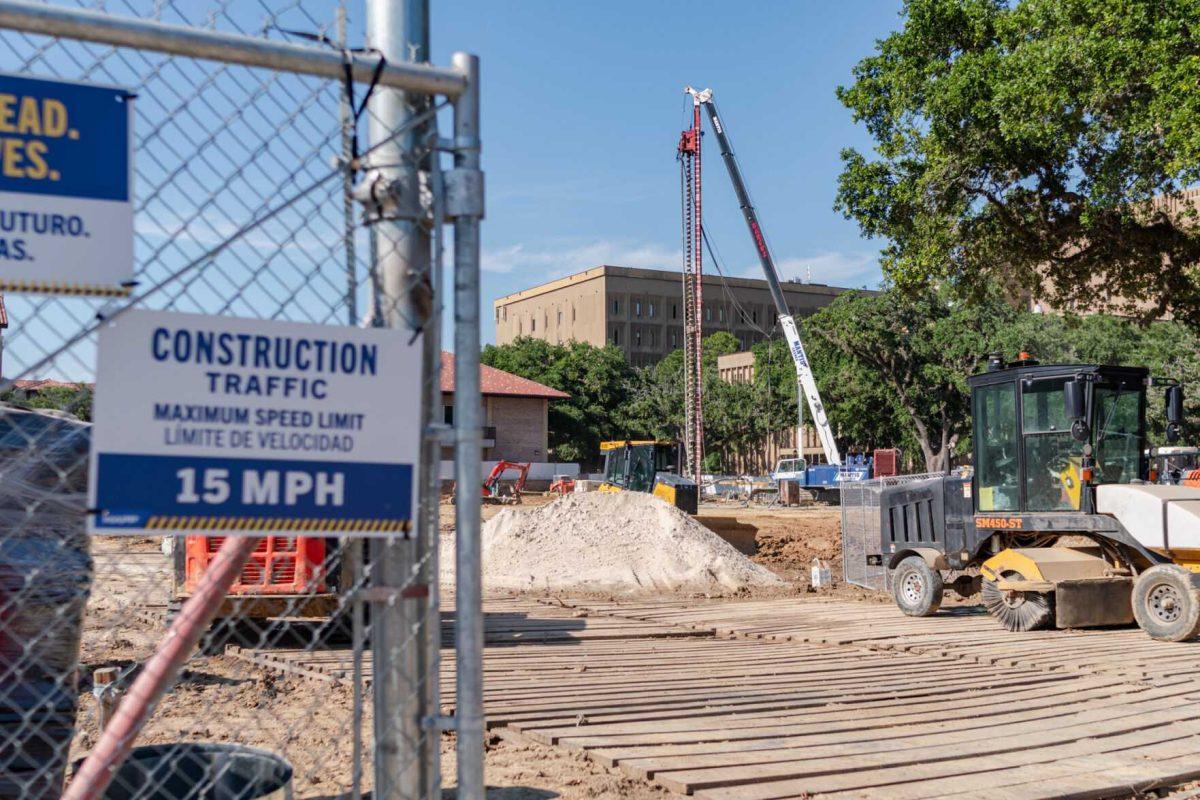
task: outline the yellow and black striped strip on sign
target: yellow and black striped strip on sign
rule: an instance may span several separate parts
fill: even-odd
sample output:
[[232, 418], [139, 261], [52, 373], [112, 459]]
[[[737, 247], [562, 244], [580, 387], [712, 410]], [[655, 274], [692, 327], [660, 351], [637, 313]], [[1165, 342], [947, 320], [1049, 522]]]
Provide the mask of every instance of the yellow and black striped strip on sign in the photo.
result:
[[34, 281], [0, 280], [0, 291], [9, 292], [18, 292], [41, 293], [86, 296], [129, 297], [132, 292], [132, 287], [77, 284], [52, 281]]
[[351, 519], [336, 520], [305, 518], [219, 517], [197, 516], [171, 516], [157, 515], [149, 517], [144, 528], [159, 530], [213, 530], [262, 531], [285, 530], [292, 533], [298, 533], [310, 531], [324, 533], [332, 532], [363, 533], [375, 532], [406, 533], [411, 530], [411, 520]]

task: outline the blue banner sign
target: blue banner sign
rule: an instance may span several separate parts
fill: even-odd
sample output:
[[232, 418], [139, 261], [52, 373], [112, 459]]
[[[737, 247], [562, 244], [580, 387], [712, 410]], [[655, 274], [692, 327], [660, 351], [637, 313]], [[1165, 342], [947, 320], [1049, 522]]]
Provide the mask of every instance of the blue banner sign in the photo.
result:
[[126, 89], [0, 73], [0, 290], [107, 295], [128, 294], [133, 280], [133, 253], [131, 124], [133, 96]]

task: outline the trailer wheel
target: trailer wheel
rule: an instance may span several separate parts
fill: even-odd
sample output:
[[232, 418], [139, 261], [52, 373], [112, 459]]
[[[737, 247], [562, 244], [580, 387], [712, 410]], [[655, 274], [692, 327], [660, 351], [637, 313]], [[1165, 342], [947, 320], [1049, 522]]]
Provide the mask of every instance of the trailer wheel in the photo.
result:
[[1197, 584], [1198, 576], [1175, 564], [1160, 564], [1149, 568], [1140, 575], [1134, 584], [1132, 602], [1134, 615], [1138, 624], [1152, 639], [1176, 642], [1194, 638], [1200, 631], [1200, 588]]
[[894, 599], [899, 607], [906, 615], [920, 617], [932, 615], [939, 609], [942, 600], [944, 587], [941, 573], [929, 566], [921, 556], [914, 555], [904, 558], [894, 571], [892, 577]]

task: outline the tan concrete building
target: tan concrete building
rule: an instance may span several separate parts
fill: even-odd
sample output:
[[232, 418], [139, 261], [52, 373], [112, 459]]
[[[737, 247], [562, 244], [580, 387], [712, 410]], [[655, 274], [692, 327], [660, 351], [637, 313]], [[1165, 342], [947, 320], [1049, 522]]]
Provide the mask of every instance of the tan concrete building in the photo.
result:
[[[633, 366], [649, 366], [683, 345], [682, 273], [678, 272], [603, 265], [494, 300], [497, 344], [506, 344], [523, 335], [557, 343], [578, 341], [600, 346], [610, 343], [622, 349]], [[764, 339], [777, 323], [774, 306], [765, 279], [722, 278], [715, 274], [705, 274], [703, 284], [703, 335], [726, 331], [736, 336], [743, 350]], [[806, 317], [827, 304], [846, 289], [817, 284], [787, 283], [782, 284], [791, 312], [796, 317]]]

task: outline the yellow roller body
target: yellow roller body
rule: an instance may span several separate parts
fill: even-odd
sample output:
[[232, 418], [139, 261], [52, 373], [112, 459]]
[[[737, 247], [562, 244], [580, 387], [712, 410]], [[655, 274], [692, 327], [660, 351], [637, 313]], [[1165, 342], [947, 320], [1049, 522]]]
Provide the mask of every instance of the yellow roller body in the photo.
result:
[[1006, 549], [985, 561], [980, 569], [989, 580], [998, 580], [1007, 573], [1018, 573], [1025, 581], [1043, 581], [1055, 583], [1059, 581], [1106, 577], [1112, 574], [1112, 568], [1101, 556], [1098, 548], [1043, 547], [1039, 548], [1014, 548]]
[[1059, 628], [1076, 628], [1126, 624], [1133, 621], [1131, 601], [1132, 578], [1122, 574], [1104, 559], [1099, 548], [1042, 547], [1005, 549], [980, 565], [985, 582], [983, 589], [985, 605], [1009, 630], [1027, 630], [1052, 624]]

